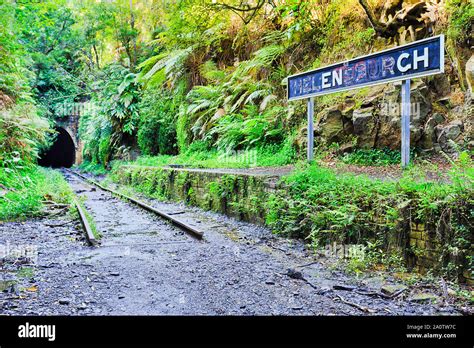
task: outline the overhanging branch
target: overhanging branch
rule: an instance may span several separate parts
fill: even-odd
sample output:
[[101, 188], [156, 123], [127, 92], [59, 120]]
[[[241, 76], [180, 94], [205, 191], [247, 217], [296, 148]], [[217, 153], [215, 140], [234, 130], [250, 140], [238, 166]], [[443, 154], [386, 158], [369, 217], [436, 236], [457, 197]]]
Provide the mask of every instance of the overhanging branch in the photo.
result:
[[258, 0], [256, 4], [254, 5], [249, 4], [248, 1], [241, 1], [239, 5], [233, 5], [222, 3], [212, 3], [213, 6], [219, 9], [230, 10], [237, 14], [242, 20], [246, 24], [250, 23], [257, 13], [267, 2], [267, 0]]
[[378, 20], [366, 0], [357, 0], [364, 10], [371, 25], [379, 36], [385, 38], [392, 38], [397, 36], [399, 28], [413, 26], [415, 27], [423, 24], [422, 14], [428, 11], [428, 4], [424, 1], [420, 1], [410, 6], [408, 6], [396, 12], [394, 16], [390, 20], [385, 23]]

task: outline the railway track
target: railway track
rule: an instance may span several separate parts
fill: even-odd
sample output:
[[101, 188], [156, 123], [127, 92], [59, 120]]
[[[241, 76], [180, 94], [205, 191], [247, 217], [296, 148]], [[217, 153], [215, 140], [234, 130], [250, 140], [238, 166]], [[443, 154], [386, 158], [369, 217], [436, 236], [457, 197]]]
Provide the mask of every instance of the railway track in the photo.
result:
[[166, 220], [170, 222], [174, 225], [178, 227], [193, 237], [201, 240], [203, 236], [203, 232], [196, 228], [177, 218], [154, 207], [153, 207], [146, 203], [139, 200], [126, 195], [117, 191], [110, 189], [91, 179], [81, 174], [69, 169], [63, 169], [68, 173], [72, 174], [81, 179], [90, 185], [97, 187], [102, 190], [110, 193], [118, 197], [123, 200], [130, 202], [136, 205], [149, 212], [153, 213]]
[[88, 243], [92, 246], [96, 246], [98, 244], [97, 240], [94, 235], [92, 228], [88, 220], [85, 212], [84, 209], [78, 201], [76, 200], [74, 203], [78, 212], [80, 221], [85, 233], [86, 239]]

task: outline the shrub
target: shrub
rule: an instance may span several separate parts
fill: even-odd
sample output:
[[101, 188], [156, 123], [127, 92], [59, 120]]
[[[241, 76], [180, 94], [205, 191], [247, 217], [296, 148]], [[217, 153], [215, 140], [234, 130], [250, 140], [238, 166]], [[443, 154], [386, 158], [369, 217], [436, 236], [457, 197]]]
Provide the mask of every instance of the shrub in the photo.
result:
[[139, 147], [144, 155], [173, 154], [177, 154], [176, 124], [177, 116], [179, 112], [180, 98], [171, 96], [166, 92], [160, 89], [151, 88], [146, 90], [140, 103], [140, 123], [137, 137]]
[[393, 164], [399, 164], [401, 160], [401, 155], [400, 151], [394, 150], [387, 148], [381, 149], [358, 149], [350, 153], [346, 153], [340, 158], [344, 163], [351, 164], [364, 165], [381, 166]]
[[46, 200], [62, 204], [70, 204], [73, 196], [71, 189], [63, 177], [59, 172], [49, 169], [34, 167], [17, 170], [0, 170], [0, 181], [2, 184], [0, 190], [3, 191], [0, 195], [0, 221], [6, 221], [34, 216], [38, 215], [42, 207], [42, 202]]
[[41, 147], [47, 146], [48, 142], [47, 134], [52, 132], [47, 121], [37, 115], [34, 105], [27, 104], [13, 106], [13, 108], [0, 110], [0, 167], [16, 168], [20, 169], [32, 165], [38, 156], [38, 152]]

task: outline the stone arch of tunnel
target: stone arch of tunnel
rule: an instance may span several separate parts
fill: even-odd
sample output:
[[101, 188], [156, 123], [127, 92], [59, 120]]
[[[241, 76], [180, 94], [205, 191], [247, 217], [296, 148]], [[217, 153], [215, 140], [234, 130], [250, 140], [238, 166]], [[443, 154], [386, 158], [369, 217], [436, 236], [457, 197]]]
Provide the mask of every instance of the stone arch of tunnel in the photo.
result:
[[57, 168], [64, 167], [68, 168], [72, 166], [76, 161], [76, 146], [73, 138], [67, 130], [61, 127], [55, 127], [57, 134], [53, 143], [50, 148], [47, 149], [41, 154], [38, 162], [40, 166]]

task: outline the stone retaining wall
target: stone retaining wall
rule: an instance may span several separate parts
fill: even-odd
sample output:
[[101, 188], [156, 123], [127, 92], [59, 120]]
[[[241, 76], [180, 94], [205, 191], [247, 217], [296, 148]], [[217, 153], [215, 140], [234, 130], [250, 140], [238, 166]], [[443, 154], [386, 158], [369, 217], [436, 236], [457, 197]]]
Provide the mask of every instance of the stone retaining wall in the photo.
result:
[[125, 166], [121, 166], [114, 176], [119, 182], [136, 188], [140, 187], [141, 191], [152, 197], [176, 201], [181, 201], [200, 208], [217, 212], [249, 222], [265, 225], [265, 208], [264, 204], [268, 195], [276, 190], [278, 177], [265, 175], [232, 174], [219, 172], [208, 172], [200, 170], [190, 170], [178, 168], [168, 168]]
[[[440, 260], [443, 250], [446, 246], [442, 244], [433, 229], [426, 228], [426, 225], [422, 223], [417, 223], [411, 222], [410, 227], [409, 239], [410, 249], [415, 253], [414, 265], [420, 274], [441, 266]], [[471, 267], [465, 267], [462, 272], [462, 276], [468, 284], [474, 284], [474, 273], [471, 263]], [[470, 253], [471, 258], [474, 258], [474, 245], [471, 244]], [[461, 260], [453, 260], [458, 262]]]

